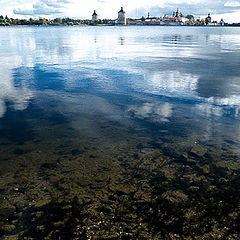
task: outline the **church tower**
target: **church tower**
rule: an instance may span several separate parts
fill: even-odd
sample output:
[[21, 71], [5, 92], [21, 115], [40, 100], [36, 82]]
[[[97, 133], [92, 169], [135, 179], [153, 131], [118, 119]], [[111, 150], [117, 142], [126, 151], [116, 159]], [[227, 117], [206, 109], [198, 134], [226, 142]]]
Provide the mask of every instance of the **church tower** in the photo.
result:
[[94, 12], [92, 15], [92, 21], [97, 21], [98, 19], [98, 14], [97, 16], [95, 9]]
[[119, 24], [126, 25], [126, 14], [124, 10], [123, 11], [123, 7], [121, 7], [121, 9], [118, 13], [118, 18], [117, 23]]

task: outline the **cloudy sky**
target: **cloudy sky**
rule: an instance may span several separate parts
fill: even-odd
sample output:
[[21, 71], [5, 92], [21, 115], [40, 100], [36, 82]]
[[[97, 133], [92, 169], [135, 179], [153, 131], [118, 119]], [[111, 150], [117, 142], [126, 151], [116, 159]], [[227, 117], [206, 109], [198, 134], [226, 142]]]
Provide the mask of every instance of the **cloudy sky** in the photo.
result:
[[123, 6], [126, 12], [128, 17], [137, 17], [146, 16], [148, 11], [153, 16], [161, 16], [164, 14], [169, 14], [178, 7], [184, 15], [193, 14], [196, 16], [206, 16], [208, 12], [212, 14], [214, 19], [218, 20], [223, 17], [227, 22], [240, 22], [240, 0], [184, 0], [186, 1], [178, 0], [104, 0], [89, 0], [85, 1], [81, 0], [0, 0], [0, 14], [15, 17], [45, 17], [49, 18], [62, 17], [73, 17], [86, 19], [87, 18], [91, 18], [91, 14], [95, 8], [100, 18], [110, 18], [115, 19], [121, 6]]

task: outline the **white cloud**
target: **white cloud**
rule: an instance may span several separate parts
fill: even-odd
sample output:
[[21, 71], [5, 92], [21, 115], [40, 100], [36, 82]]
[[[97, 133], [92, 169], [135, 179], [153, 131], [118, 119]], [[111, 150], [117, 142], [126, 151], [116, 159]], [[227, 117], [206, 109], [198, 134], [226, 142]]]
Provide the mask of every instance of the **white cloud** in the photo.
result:
[[221, 0], [217, 1], [197, 0], [185, 0], [184, 2], [181, 0], [163, 0], [159, 1], [153, 0], [132, 0], [127, 2], [126, 0], [90, 0], [86, 1], [80, 0], [1, 0], [1, 12], [0, 14], [12, 16], [21, 15], [21, 17], [32, 15], [36, 17], [41, 16], [46, 16], [49, 18], [53, 18], [57, 16], [66, 17], [87, 18], [91, 18], [91, 14], [95, 8], [100, 18], [110, 18], [114, 19], [117, 18], [117, 13], [122, 5], [123, 6], [129, 17], [140, 17], [147, 14], [149, 10], [151, 15], [160, 16], [165, 13], [169, 14], [178, 7], [184, 14], [193, 14], [201, 16], [205, 15], [210, 12], [216, 16], [220, 14], [233, 14], [227, 18], [232, 20], [234, 22], [240, 22], [239, 15], [234, 14], [236, 10], [240, 9], [240, 0]]
[[65, 11], [66, 6], [70, 3], [68, 0], [40, 0], [28, 7], [24, 6], [13, 10], [14, 14], [23, 15], [30, 15], [34, 16], [43, 15], [48, 15], [63, 14]]
[[240, 12], [236, 11], [237, 12], [228, 13], [220, 14], [216, 14], [212, 15], [213, 19], [217, 21], [221, 21], [219, 20], [224, 19], [225, 22], [230, 23], [239, 23], [240, 21]]
[[224, 4], [224, 6], [229, 7], [240, 7], [240, 1], [232, 0], [228, 1]]

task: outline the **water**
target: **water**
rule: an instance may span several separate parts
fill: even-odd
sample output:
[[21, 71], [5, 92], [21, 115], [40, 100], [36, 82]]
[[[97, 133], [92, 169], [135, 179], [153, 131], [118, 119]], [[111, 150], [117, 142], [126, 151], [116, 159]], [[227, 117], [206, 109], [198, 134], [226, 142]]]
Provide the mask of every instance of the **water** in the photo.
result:
[[0, 203], [0, 233], [3, 238], [21, 239], [25, 238], [42, 239], [201, 239], [236, 239], [240, 237], [239, 167], [240, 158], [240, 28], [186, 27], [130, 27], [18, 27], [0, 28]]

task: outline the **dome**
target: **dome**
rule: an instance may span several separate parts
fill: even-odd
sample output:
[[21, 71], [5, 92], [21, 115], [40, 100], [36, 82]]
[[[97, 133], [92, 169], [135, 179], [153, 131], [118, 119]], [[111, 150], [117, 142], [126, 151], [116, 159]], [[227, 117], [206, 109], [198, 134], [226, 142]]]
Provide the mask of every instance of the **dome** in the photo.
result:
[[120, 9], [119, 13], [125, 13], [125, 10], [124, 12], [123, 7], [121, 7], [121, 11]]

